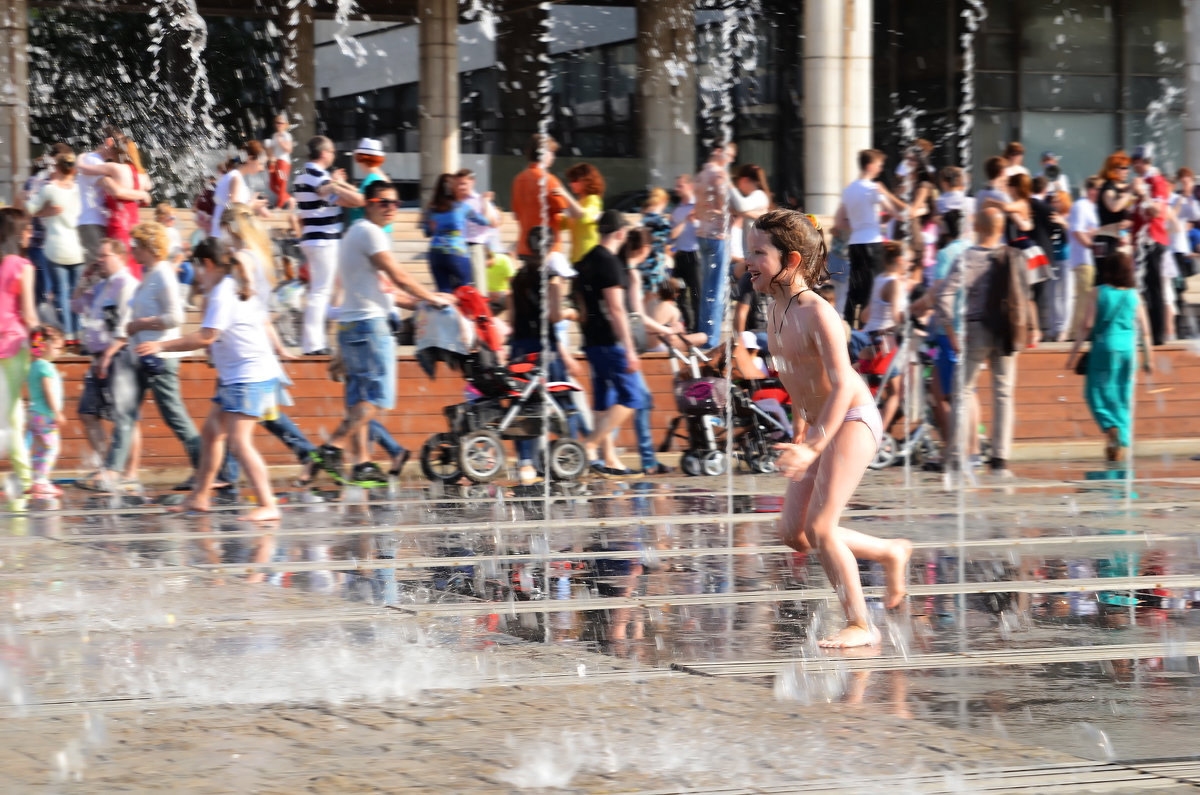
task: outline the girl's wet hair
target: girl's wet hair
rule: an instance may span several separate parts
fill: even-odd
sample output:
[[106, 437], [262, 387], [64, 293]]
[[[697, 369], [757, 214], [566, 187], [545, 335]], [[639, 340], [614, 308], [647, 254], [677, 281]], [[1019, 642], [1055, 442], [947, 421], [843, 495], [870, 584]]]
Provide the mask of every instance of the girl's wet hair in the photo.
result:
[[787, 256], [792, 250], [800, 254], [800, 265], [785, 277], [785, 270], [781, 270], [772, 280], [771, 284], [784, 284], [784, 277], [790, 282], [798, 273], [807, 286], [814, 287], [829, 277], [827, 265], [828, 253], [823, 233], [815, 217], [787, 209], [775, 209], [765, 213], [753, 221], [753, 227], [768, 237], [772, 245], [779, 250], [781, 262], [786, 263]]

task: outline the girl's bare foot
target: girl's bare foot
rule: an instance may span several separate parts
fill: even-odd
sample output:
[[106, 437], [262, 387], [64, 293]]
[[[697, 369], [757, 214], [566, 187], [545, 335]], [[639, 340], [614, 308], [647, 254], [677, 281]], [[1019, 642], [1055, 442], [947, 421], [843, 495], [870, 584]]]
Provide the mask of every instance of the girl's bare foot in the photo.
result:
[[253, 522], [265, 522], [277, 520], [281, 518], [281, 513], [277, 507], [270, 507], [260, 506], [238, 517], [238, 521]]
[[892, 543], [892, 549], [889, 558], [882, 562], [885, 574], [885, 588], [884, 605], [886, 609], [893, 609], [900, 605], [907, 593], [906, 586], [908, 565], [912, 552], [912, 543], [906, 539], [894, 539]]
[[880, 631], [874, 626], [867, 628], [856, 626], [847, 626], [831, 637], [819, 641], [818, 646], [822, 648], [851, 648], [878, 645], [881, 641]]
[[178, 505], [168, 506], [165, 508], [166, 512], [173, 513], [209, 513], [211, 509], [210, 504], [207, 500], [190, 497]]

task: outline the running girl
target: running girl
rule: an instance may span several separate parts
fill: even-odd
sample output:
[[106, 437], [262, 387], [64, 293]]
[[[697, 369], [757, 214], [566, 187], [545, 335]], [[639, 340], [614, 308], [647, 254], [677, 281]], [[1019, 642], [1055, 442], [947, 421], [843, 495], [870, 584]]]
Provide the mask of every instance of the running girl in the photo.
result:
[[883, 540], [839, 526], [840, 517], [883, 437], [882, 421], [866, 385], [850, 365], [842, 322], [833, 308], [813, 290], [827, 275], [825, 241], [813, 217], [789, 210], [773, 210], [756, 219], [746, 239], [746, 259], [753, 288], [774, 298], [769, 314], [769, 345], [782, 381], [793, 402], [796, 431], [794, 443], [780, 444], [779, 470], [790, 479], [779, 526], [784, 543], [801, 552], [815, 549], [846, 614], [846, 627], [820, 642], [820, 646], [843, 648], [878, 644], [881, 634], [870, 622], [855, 558], [878, 561], [886, 574], [885, 607], [897, 607], [904, 597], [907, 563], [913, 547], [906, 539]]
[[60, 429], [64, 426], [62, 378], [53, 363], [63, 350], [64, 340], [62, 332], [50, 325], [34, 328], [30, 338], [30, 346], [33, 359], [28, 375], [29, 409], [29, 427], [32, 437], [31, 453], [33, 476], [32, 485], [26, 493], [36, 497], [58, 497], [63, 491], [51, 482], [50, 475], [60, 451]]

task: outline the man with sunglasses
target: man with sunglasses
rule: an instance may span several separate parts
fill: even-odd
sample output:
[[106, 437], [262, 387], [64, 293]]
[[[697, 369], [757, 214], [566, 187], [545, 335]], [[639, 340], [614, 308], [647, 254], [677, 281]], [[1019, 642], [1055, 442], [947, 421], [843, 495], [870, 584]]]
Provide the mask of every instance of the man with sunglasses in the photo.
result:
[[[430, 292], [398, 265], [391, 252], [392, 242], [384, 230], [394, 219], [398, 204], [397, 191], [392, 183], [383, 180], [370, 183], [365, 189], [365, 217], [354, 223], [341, 241], [339, 248], [338, 275], [343, 295], [337, 326], [337, 341], [345, 372], [345, 418], [327, 443], [311, 453], [311, 459], [341, 483], [368, 488], [387, 486], [387, 475], [369, 459], [368, 425], [380, 412], [394, 408], [396, 388], [396, 360], [395, 341], [387, 321], [392, 301], [384, 287], [384, 280], [417, 299], [439, 306], [451, 304], [450, 297]], [[343, 473], [344, 449], [349, 446], [355, 465], [348, 479]]]

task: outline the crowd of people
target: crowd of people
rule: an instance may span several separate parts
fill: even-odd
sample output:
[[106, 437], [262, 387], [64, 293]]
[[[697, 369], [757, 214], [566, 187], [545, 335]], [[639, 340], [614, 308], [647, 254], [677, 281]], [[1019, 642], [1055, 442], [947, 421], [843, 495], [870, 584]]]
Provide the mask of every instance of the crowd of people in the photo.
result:
[[[749, 233], [777, 208], [762, 168], [737, 161], [736, 145], [716, 143], [698, 173], [677, 175], [672, 189], [648, 190], [638, 217], [604, 208], [605, 178], [593, 164], [575, 163], [560, 180], [552, 173], [558, 146], [550, 136], [535, 135], [510, 193], [518, 234], [512, 256], [500, 244], [501, 213], [492, 193], [478, 193], [470, 170], [440, 176], [422, 213], [432, 290], [394, 259], [391, 241], [399, 200], [379, 141], [363, 138], [353, 155], [361, 179], [350, 183], [329, 138], [305, 141], [303, 164], [292, 170], [296, 147], [281, 115], [269, 140], [245, 142], [195, 200], [196, 234], [182, 241], [171, 206], [159, 204], [151, 222], [138, 219], [153, 190], [134, 143], [116, 128], [105, 128], [95, 151], [79, 155], [56, 143], [0, 226], [4, 363], [6, 440], [15, 473], [31, 495], [57, 494], [49, 476], [67, 410], [52, 361], [66, 350], [93, 358], [76, 413], [99, 464], [76, 483], [83, 488], [110, 492], [137, 488], [141, 454], [140, 409], [147, 390], [195, 469], [185, 509], [206, 511], [212, 490], [232, 487], [243, 470], [256, 493], [255, 519], [278, 515], [251, 432], [260, 423], [296, 453], [304, 486], [325, 470], [342, 483], [381, 484], [410, 457], [378, 420], [395, 405], [397, 309], [452, 306], [458, 289], [472, 286], [504, 322], [513, 359], [551, 347], [550, 377], [583, 383], [581, 364], [568, 348], [574, 321], [590, 373], [591, 409], [571, 419], [595, 473], [612, 479], [666, 473], [649, 430], [652, 399], [638, 357], [672, 347], [716, 347], [726, 340], [762, 365], [755, 377], [788, 379], [770, 332], [771, 289], [756, 283]], [[978, 459], [977, 419], [974, 385], [985, 362], [992, 375], [991, 469], [1004, 474], [1011, 454], [1017, 353], [1043, 339], [1075, 342], [1068, 365], [1087, 375], [1086, 397], [1115, 460], [1129, 442], [1129, 380], [1141, 342], [1149, 369], [1151, 346], [1193, 331], [1182, 309], [1182, 279], [1191, 274], [1200, 209], [1191, 171], [1180, 168], [1174, 186], [1155, 170], [1147, 150], [1114, 153], [1074, 197], [1054, 153], [1043, 153], [1041, 174], [1030, 175], [1018, 142], [984, 164], [988, 182], [972, 195], [962, 169], [932, 167], [928, 142], [917, 141], [890, 174], [879, 150], [859, 153], [860, 177], [846, 188], [831, 228], [819, 231], [827, 268], [806, 283], [843, 318], [848, 355], [862, 373], [882, 375], [878, 437], [896, 432], [908, 363], [892, 359], [921, 339], [936, 363], [931, 400], [945, 446], [944, 467]], [[270, 318], [294, 312], [300, 333], [286, 336], [302, 355], [333, 355], [345, 384], [345, 420], [324, 444], [313, 444], [280, 409], [288, 403], [283, 362], [294, 357]], [[198, 429], [184, 408], [178, 377], [179, 356], [206, 349], [219, 374], [213, 412]], [[614, 443], [616, 432], [632, 420], [640, 457], [637, 469], [625, 466]], [[298, 246], [286, 257], [263, 222], [283, 214]], [[517, 443], [519, 477], [534, 482], [542, 464], [532, 443]], [[185, 311], [203, 303], [201, 329], [183, 336]], [[388, 452], [388, 472], [370, 461], [372, 443]], [[24, 383], [34, 462], [25, 446]]]

